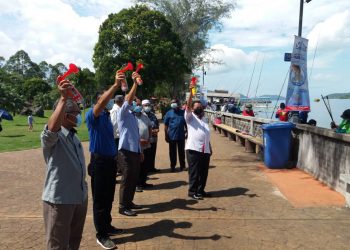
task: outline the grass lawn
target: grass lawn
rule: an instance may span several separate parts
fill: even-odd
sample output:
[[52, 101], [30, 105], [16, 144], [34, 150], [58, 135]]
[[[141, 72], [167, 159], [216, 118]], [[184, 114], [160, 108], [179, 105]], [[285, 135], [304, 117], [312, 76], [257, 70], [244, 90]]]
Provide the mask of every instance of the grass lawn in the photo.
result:
[[[27, 149], [31, 149], [40, 147], [40, 135], [44, 127], [48, 120], [48, 117], [52, 114], [52, 110], [45, 110], [45, 118], [34, 117], [34, 128], [32, 132], [28, 130], [27, 120], [27, 116], [17, 115], [13, 117], [15, 119], [12, 121], [2, 120], [2, 125], [3, 129], [0, 133], [0, 152], [15, 151]], [[84, 122], [78, 129], [78, 136], [81, 141], [88, 141], [88, 133], [87, 128]], [[85, 115], [82, 111], [83, 121], [85, 120]]]

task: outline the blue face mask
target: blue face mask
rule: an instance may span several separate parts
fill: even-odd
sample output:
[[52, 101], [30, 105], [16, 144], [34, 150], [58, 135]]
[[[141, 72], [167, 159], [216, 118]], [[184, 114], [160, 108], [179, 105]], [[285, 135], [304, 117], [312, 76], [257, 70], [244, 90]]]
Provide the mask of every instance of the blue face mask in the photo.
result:
[[134, 112], [137, 113], [141, 113], [142, 109], [142, 107], [141, 106], [137, 106], [134, 108]]
[[113, 99], [110, 99], [106, 106], [107, 111], [108, 110], [111, 110], [113, 107], [114, 103]]
[[82, 118], [81, 114], [78, 114], [76, 117], [76, 127], [80, 127], [82, 123]]

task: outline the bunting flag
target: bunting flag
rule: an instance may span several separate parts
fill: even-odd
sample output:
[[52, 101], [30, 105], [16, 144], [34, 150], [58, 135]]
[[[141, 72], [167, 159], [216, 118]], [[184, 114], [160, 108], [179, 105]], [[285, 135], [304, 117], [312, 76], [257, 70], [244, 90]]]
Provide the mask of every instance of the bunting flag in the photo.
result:
[[290, 110], [297, 111], [310, 111], [310, 101], [308, 85], [307, 68], [307, 54], [308, 40], [299, 36], [295, 36], [293, 51], [291, 59], [291, 66], [289, 75], [289, 79], [286, 98], [286, 108]]

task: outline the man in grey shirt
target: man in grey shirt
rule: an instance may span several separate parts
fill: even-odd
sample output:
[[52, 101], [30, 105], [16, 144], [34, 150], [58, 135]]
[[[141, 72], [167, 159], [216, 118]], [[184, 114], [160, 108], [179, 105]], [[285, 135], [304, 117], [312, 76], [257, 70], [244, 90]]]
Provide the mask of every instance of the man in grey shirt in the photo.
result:
[[60, 99], [56, 102], [54, 111], [50, 118], [41, 135], [41, 143], [46, 164], [46, 177], [42, 196], [43, 204], [43, 211], [46, 235], [46, 241], [47, 249], [79, 249], [85, 221], [88, 201], [87, 196], [87, 184], [85, 181], [86, 172], [84, 156], [82, 145], [76, 135], [76, 131], [73, 127], [78, 127], [82, 121], [79, 107], [69, 96], [68, 92], [71, 85], [69, 81], [63, 80], [57, 85], [61, 95]]

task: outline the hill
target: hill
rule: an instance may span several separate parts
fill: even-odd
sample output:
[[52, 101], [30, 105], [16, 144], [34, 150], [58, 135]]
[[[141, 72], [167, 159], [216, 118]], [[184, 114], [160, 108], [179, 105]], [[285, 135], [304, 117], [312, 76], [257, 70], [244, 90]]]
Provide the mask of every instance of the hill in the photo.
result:
[[350, 99], [350, 93], [335, 93], [327, 95], [328, 98], [331, 99]]
[[281, 100], [285, 100], [286, 98], [282, 96], [279, 97], [278, 95], [262, 95], [258, 97], [263, 98], [270, 98], [272, 100], [279, 100], [277, 99]]

